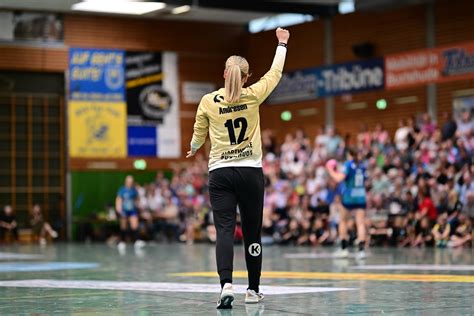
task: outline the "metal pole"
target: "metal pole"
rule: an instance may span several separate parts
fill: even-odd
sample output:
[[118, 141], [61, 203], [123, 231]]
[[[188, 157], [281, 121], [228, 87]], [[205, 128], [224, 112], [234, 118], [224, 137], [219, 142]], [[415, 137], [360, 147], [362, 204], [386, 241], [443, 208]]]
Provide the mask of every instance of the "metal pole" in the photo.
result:
[[[332, 22], [330, 18], [324, 19], [324, 60], [325, 64], [329, 65], [333, 63], [332, 34]], [[334, 97], [325, 97], [325, 123], [327, 127], [334, 127], [335, 122], [334, 107]]]

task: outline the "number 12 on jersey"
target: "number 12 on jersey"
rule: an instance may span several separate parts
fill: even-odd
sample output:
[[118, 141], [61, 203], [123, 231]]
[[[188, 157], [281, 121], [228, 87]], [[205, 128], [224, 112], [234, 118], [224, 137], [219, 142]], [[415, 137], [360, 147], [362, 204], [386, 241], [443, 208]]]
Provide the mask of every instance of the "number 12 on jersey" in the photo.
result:
[[[245, 138], [245, 135], [248, 124], [246, 119], [244, 117], [240, 117], [238, 118], [237, 118], [233, 121], [230, 119], [226, 121], [224, 125], [228, 130], [229, 138], [231, 146], [232, 145], [240, 144], [241, 143], [248, 140], [248, 137]], [[236, 141], [236, 137], [234, 127], [235, 129], [240, 128], [240, 131], [238, 139]]]

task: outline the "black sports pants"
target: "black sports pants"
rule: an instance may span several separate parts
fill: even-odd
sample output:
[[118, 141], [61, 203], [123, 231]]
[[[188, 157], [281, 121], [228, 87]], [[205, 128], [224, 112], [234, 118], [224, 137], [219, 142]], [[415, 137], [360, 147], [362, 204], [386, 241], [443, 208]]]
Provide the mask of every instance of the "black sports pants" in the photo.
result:
[[258, 292], [259, 288], [262, 260], [261, 234], [262, 226], [264, 187], [264, 178], [262, 168], [242, 167], [225, 167], [211, 171], [209, 177], [209, 185], [210, 199], [214, 217], [214, 223], [217, 231], [216, 252], [217, 267], [221, 283], [232, 282], [234, 247], [234, 235], [236, 223], [236, 207], [239, 206], [244, 240], [246, 264], [248, 273], [249, 288]]

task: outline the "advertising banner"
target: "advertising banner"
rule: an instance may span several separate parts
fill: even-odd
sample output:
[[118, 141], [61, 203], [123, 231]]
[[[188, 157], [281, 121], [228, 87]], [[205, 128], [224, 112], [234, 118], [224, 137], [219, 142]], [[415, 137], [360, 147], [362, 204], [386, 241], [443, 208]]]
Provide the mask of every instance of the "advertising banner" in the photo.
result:
[[69, 148], [71, 156], [85, 158], [93, 157], [97, 158], [101, 157], [105, 158], [116, 157], [114, 158], [126, 157], [127, 153], [126, 134], [126, 104], [122, 102], [84, 101], [70, 101], [68, 111], [69, 131]]
[[[155, 128], [156, 145], [155, 156], [162, 158], [179, 158], [181, 151], [178, 85], [177, 54], [168, 52], [126, 52], [126, 87], [127, 107], [129, 131], [139, 132], [141, 136], [136, 135], [128, 138], [129, 144], [129, 156], [142, 156], [149, 156], [151, 152], [151, 146], [137, 146], [137, 143], [151, 143], [150, 135], [145, 133], [150, 133], [151, 129], [135, 129], [135, 127], [151, 127]], [[130, 141], [135, 142], [130, 145]]]
[[375, 90], [380, 90], [384, 88], [384, 78], [383, 59], [371, 59], [373, 60], [359, 61], [332, 65], [284, 73], [280, 83], [269, 98], [268, 102], [273, 104], [309, 100], [325, 97], [349, 93], [354, 93]]
[[162, 122], [164, 116], [170, 108], [171, 104], [171, 98], [167, 92], [163, 89], [163, 79], [162, 54], [155, 52], [126, 52], [126, 57], [125, 61], [126, 67], [126, 94], [127, 102], [128, 124], [146, 125], [144, 124], [154, 125]]
[[[177, 54], [167, 52], [127, 52], [119, 50], [71, 48], [69, 54], [69, 137], [71, 157], [102, 157], [151, 156], [163, 158], [178, 158], [181, 154], [180, 127], [178, 85]], [[92, 145], [86, 146], [89, 141]]]
[[448, 81], [467, 79], [474, 78], [474, 42], [470, 42], [452, 46], [421, 50], [385, 56], [385, 85], [387, 89], [395, 89], [431, 83], [440, 83]]
[[153, 126], [128, 126], [128, 132], [127, 136], [128, 140], [128, 157], [135, 157], [140, 156], [157, 157], [157, 135], [158, 129]]
[[119, 50], [90, 49], [76, 48], [71, 48], [69, 54], [69, 100], [121, 101], [125, 101], [125, 87], [124, 83], [125, 79], [124, 68], [124, 52]]

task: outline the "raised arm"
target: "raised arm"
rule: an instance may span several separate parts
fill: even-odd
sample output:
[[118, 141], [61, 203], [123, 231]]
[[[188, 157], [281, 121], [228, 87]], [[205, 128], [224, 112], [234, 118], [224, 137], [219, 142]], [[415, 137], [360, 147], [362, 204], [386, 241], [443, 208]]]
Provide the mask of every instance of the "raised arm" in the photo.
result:
[[247, 90], [258, 99], [261, 103], [265, 100], [275, 88], [279, 82], [282, 76], [283, 69], [286, 57], [288, 40], [290, 35], [288, 30], [280, 28], [276, 29], [276, 36], [278, 40], [278, 44], [272, 64], [270, 70], [256, 83], [252, 85]]
[[209, 123], [208, 118], [205, 113], [203, 104], [205, 96], [201, 101], [197, 111], [196, 116], [194, 127], [194, 130], [190, 146], [192, 147], [187, 153], [186, 158], [192, 157], [197, 151], [205, 142], [207, 135], [209, 127]]

